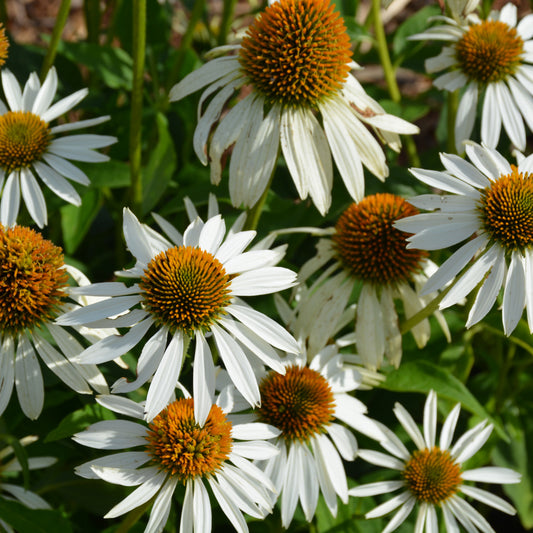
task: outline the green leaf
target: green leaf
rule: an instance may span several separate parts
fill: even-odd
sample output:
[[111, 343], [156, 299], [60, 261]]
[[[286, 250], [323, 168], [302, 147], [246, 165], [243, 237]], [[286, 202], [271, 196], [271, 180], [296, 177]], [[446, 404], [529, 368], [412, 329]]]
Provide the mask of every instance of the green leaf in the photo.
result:
[[436, 391], [439, 397], [461, 403], [462, 407], [481, 418], [490, 420], [501, 437], [508, 441], [509, 437], [499, 424], [489, 416], [487, 412], [465, 386], [457, 378], [440, 367], [428, 361], [415, 361], [404, 363], [397, 369], [388, 374], [386, 381], [380, 387], [393, 391], [429, 393], [430, 389]]
[[59, 512], [50, 510], [40, 510], [30, 509], [18, 502], [14, 501], [10, 501], [0, 498], [0, 519], [2, 519], [19, 533], [71, 533], [72, 529], [70, 525], [67, 521]]
[[130, 169], [129, 165], [121, 161], [114, 160], [110, 160], [99, 164], [83, 163], [77, 163], [78, 167], [87, 174], [91, 182], [91, 186], [99, 188], [116, 188], [129, 187], [131, 183]]
[[58, 53], [64, 56], [74, 63], [85, 65], [90, 71], [99, 75], [104, 83], [109, 87], [113, 89], [122, 89], [131, 90], [133, 77], [133, 61], [131, 57], [127, 52], [120, 48], [84, 42], [70, 42], [60, 41], [58, 48]]
[[89, 189], [82, 197], [82, 202], [81, 206], [68, 205], [64, 206], [60, 209], [62, 229], [65, 249], [68, 254], [73, 254], [82, 242], [90, 227], [100, 208], [100, 195], [99, 191]]
[[156, 124], [158, 137], [158, 141], [155, 147], [151, 152], [147, 165], [142, 171], [143, 191], [143, 200], [142, 209], [144, 215], [153, 208], [164, 193], [176, 169], [177, 161], [177, 157], [174, 148], [173, 142], [168, 129], [168, 121], [162, 113], [157, 113], [156, 118]]
[[426, 30], [428, 26], [428, 18], [442, 14], [438, 5], [431, 5], [423, 8], [414, 14], [409, 16], [398, 28], [393, 39], [393, 53], [397, 56], [403, 53], [406, 53], [415, 46], [416, 42], [407, 40], [407, 37]]
[[70, 437], [74, 434], [84, 429], [92, 424], [102, 420], [111, 420], [115, 418], [111, 412], [98, 404], [90, 404], [80, 409], [75, 411], [64, 418], [55, 429], [48, 433], [44, 441], [46, 443]]

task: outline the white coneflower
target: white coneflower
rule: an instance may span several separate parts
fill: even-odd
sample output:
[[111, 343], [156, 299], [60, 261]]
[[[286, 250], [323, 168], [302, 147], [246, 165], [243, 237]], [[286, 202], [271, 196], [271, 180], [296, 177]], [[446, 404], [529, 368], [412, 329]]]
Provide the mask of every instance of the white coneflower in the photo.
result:
[[465, 433], [451, 446], [460, 410], [460, 404], [456, 405], [444, 422], [438, 443], [436, 442], [437, 410], [437, 395], [431, 390], [426, 401], [422, 433], [411, 416], [401, 404], [396, 403], [394, 410], [395, 415], [418, 449], [410, 453], [395, 434], [386, 427], [382, 427], [385, 437], [381, 444], [391, 455], [371, 450], [359, 450], [359, 457], [373, 464], [400, 472], [401, 480], [384, 481], [362, 485], [349, 490], [351, 496], [370, 496], [402, 490], [398, 495], [366, 514], [367, 518], [379, 517], [398, 509], [382, 533], [392, 533], [409, 515], [416, 506], [418, 513], [414, 533], [439, 533], [437, 508], [442, 512], [447, 533], [459, 532], [458, 522], [469, 532], [496, 533], [484, 517], [462, 497], [460, 493], [513, 516], [517, 512], [508, 502], [488, 491], [473, 486], [468, 482], [475, 482], [503, 484], [520, 482], [520, 475], [512, 470], [499, 467], [483, 467], [465, 471], [463, 464], [479, 451], [492, 432], [493, 426], [484, 421]]
[[[21, 226], [6, 228], [0, 224], [0, 414], [6, 409], [15, 386], [21, 408], [25, 415], [32, 419], [37, 418], [41, 412], [44, 400], [44, 385], [38, 357], [66, 384], [78, 393], [91, 393], [90, 386], [100, 393], [107, 392], [107, 385], [103, 376], [94, 365], [85, 366], [74, 363], [74, 358], [83, 351], [81, 344], [68, 330], [53, 323], [65, 311], [80, 307], [72, 299], [68, 285], [69, 273], [74, 280], [85, 278], [78, 270], [64, 264], [61, 249], [32, 229]], [[97, 331], [78, 330], [82, 335], [91, 340], [103, 336]], [[53, 346], [48, 339], [50, 335], [57, 347]]]
[[141, 353], [137, 367], [137, 379], [130, 383], [121, 378], [113, 387], [113, 392], [123, 393], [137, 389], [153, 376], [148, 393], [146, 407], [148, 421], [168, 403], [176, 387], [189, 340], [195, 340], [193, 387], [197, 420], [201, 425], [209, 411], [214, 391], [214, 365], [207, 337], [211, 336], [216, 344], [221, 360], [237, 388], [252, 406], [260, 403], [260, 395], [253, 369], [242, 347], [248, 347], [254, 355], [279, 372], [285, 370], [273, 347], [297, 353], [298, 345], [291, 335], [276, 322], [246, 304], [240, 297], [274, 293], [295, 285], [296, 274], [285, 268], [272, 266], [281, 259], [284, 251], [263, 249], [244, 251], [255, 237], [255, 231], [241, 231], [226, 235], [225, 223], [219, 214], [204, 222], [199, 217], [189, 225], [183, 235], [159, 217], [168, 239], [140, 223], [127, 208], [124, 213], [124, 234], [129, 249], [136, 258], [136, 266], [119, 274], [138, 280], [132, 287], [118, 282], [97, 284], [77, 290], [77, 294], [111, 296], [108, 300], [84, 307], [59, 317], [58, 323], [65, 325], [97, 325], [101, 327], [129, 327], [128, 334], [108, 338], [89, 347], [77, 360], [82, 363], [103, 363], [124, 354], [148, 336]]
[[423, 289], [423, 294], [440, 289], [456, 277], [474, 259], [463, 275], [440, 302], [440, 308], [443, 309], [459, 302], [479, 285], [479, 290], [467, 320], [467, 328], [479, 322], [494, 305], [503, 286], [503, 323], [505, 334], [510, 335], [518, 323], [526, 306], [529, 328], [533, 333], [533, 255], [533, 155], [521, 160], [517, 166], [511, 164], [496, 151], [470, 142], [465, 148], [471, 163], [454, 155], [440, 154], [445, 171], [411, 169], [414, 176], [428, 185], [450, 193], [442, 195], [429, 194], [409, 199], [411, 203], [422, 209], [435, 211], [416, 215], [397, 222], [396, 227], [413, 235], [408, 238], [409, 248], [431, 250], [445, 248], [467, 241], [450, 256], [430, 278]]
[[22, 91], [12, 72], [4, 69], [1, 74], [4, 92], [9, 108], [0, 100], [0, 223], [11, 227], [16, 221], [22, 197], [31, 217], [40, 228], [47, 224], [47, 210], [45, 200], [38, 180], [42, 181], [52, 192], [71, 204], [81, 205], [80, 196], [68, 180], [85, 185], [90, 184], [89, 177], [68, 160], [91, 162], [108, 161], [108, 157], [93, 150], [106, 147], [118, 141], [115, 137], [91, 134], [61, 135], [65, 132], [96, 125], [108, 120], [108, 116], [68, 123], [51, 127], [49, 123], [69, 111], [88, 94], [88, 89], [82, 89], [52, 104], [58, 85], [56, 70], [52, 66], [42, 86], [36, 73], [31, 74]]
[[216, 403], [210, 406], [206, 420], [201, 426], [196, 420], [193, 398], [180, 398], [170, 403], [147, 425], [143, 421], [144, 407], [128, 399], [115, 396], [99, 397], [99, 403], [118, 413], [137, 418], [136, 422], [121, 419], [98, 422], [72, 438], [80, 444], [94, 448], [109, 450], [137, 448], [137, 450], [108, 455], [81, 465], [76, 472], [85, 478], [100, 478], [111, 483], [139, 487], [107, 513], [106, 518], [117, 517], [155, 498], [145, 533], [160, 532], [167, 522], [174, 492], [184, 485], [184, 494], [179, 531], [185, 533], [192, 531], [210, 533], [212, 517], [209, 489], [235, 529], [240, 533], [249, 531], [242, 512], [260, 519], [272, 511], [274, 500], [274, 488], [270, 479], [248, 459], [266, 459], [278, 453], [277, 448], [265, 440], [278, 436], [278, 430], [263, 423], [232, 423], [227, 416], [232, 407], [231, 399], [223, 392]]
[[498, 12], [494, 10], [486, 21], [472, 16], [466, 22], [460, 23], [448, 18], [443, 19], [445, 24], [436, 26], [410, 38], [415, 39], [435, 39], [449, 42], [450, 46], [445, 46], [440, 55], [426, 61], [426, 71], [431, 72], [449, 71], [435, 79], [434, 84], [437, 88], [452, 91], [465, 87], [457, 112], [455, 128], [456, 149], [460, 153], [464, 152], [463, 141], [470, 139], [476, 118], [478, 101], [482, 100], [481, 141], [493, 149], [498, 145], [502, 125], [513, 144], [520, 150], [525, 150], [526, 138], [524, 123], [533, 131], [533, 23], [533, 15], [527, 15], [518, 23], [516, 6], [509, 2]]
[[[385, 113], [379, 104], [369, 97], [349, 70], [359, 67], [351, 61], [350, 41], [343, 21], [328, 0], [280, 0], [267, 7], [251, 25], [240, 45], [228, 48], [237, 51], [237, 55], [216, 58], [189, 75], [170, 91], [170, 100], [176, 101], [206, 86], [199, 107], [200, 119], [194, 135], [194, 148], [203, 164], [211, 163], [211, 177], [213, 184], [221, 180], [221, 160], [225, 151], [234, 144], [229, 169], [229, 185], [231, 200], [235, 206], [253, 207], [267, 187], [276, 162], [280, 146], [299, 195], [303, 199], [310, 196], [320, 213], [325, 214], [330, 207], [333, 176], [331, 154], [351, 196], [358, 202], [364, 195], [363, 165], [382, 181], [389, 174], [383, 149], [366, 126], [370, 127], [379, 138], [398, 152], [401, 145], [398, 133], [411, 134], [419, 132], [417, 127], [397, 117]], [[207, 148], [210, 131], [219, 118], [226, 103], [244, 85], [252, 89], [219, 123]], [[204, 110], [205, 99], [215, 94]]]

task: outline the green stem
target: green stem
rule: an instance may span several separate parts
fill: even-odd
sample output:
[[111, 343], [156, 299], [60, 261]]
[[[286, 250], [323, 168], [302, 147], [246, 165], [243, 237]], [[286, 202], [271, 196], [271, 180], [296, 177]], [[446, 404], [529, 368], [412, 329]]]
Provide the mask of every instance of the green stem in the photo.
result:
[[[390, 97], [396, 103], [401, 103], [401, 94], [396, 79], [395, 70], [392, 64], [388, 48], [387, 40], [381, 16], [381, 0], [372, 0], [372, 14], [374, 25], [375, 36], [379, 55]], [[416, 144], [411, 136], [403, 136], [410, 163], [416, 167], [420, 167], [420, 160], [417, 151]]]
[[133, 64], [133, 79], [131, 101], [130, 130], [129, 148], [131, 183], [130, 200], [133, 211], [138, 215], [142, 213], [143, 190], [141, 168], [142, 113], [143, 95], [143, 81], [145, 58], [146, 30], [146, 0], [133, 0], [133, 38], [132, 42]]
[[437, 311], [440, 303], [444, 297], [451, 289], [455, 283], [451, 284], [439, 293], [437, 297], [430, 302], [425, 307], [401, 324], [400, 331], [402, 335], [406, 333], [436, 311]]
[[458, 90], [448, 93], [447, 98], [447, 149], [448, 153], [455, 154], [457, 153], [456, 149], [455, 128], [456, 118], [459, 101], [459, 94]]
[[70, 10], [71, 0], [62, 0], [61, 4], [58, 11], [55, 23], [50, 41], [42, 67], [40, 77], [42, 83], [54, 62], [57, 51], [57, 48]]
[[123, 520], [116, 529], [114, 533], [127, 533], [135, 525], [150, 506], [154, 502], [155, 496], [140, 506], [128, 512]]
[[227, 42], [227, 36], [230, 30], [233, 17], [234, 10], [236, 5], [236, 0], [224, 0], [224, 2], [222, 18], [219, 30], [218, 41], [219, 46], [225, 45]]
[[191, 46], [192, 41], [197, 23], [201, 18], [203, 14], [206, 2], [206, 0], [195, 0], [193, 3], [193, 7], [187, 28], [182, 38], [179, 49], [177, 53], [168, 78], [166, 87], [168, 91], [177, 82], [186, 53]]
[[498, 384], [495, 396], [495, 407], [494, 409], [495, 413], [500, 413], [502, 408], [505, 401], [509, 396], [506, 392], [506, 386], [508, 379], [508, 375], [513, 363], [514, 356], [516, 352], [516, 344], [512, 343], [509, 347], [504, 363], [501, 368], [499, 374]]
[[90, 43], [95, 43], [95, 44], [99, 42], [99, 34], [101, 13], [100, 12], [100, 4], [99, 0], [85, 0], [84, 5], [84, 12], [86, 21], [87, 33], [87, 41]]

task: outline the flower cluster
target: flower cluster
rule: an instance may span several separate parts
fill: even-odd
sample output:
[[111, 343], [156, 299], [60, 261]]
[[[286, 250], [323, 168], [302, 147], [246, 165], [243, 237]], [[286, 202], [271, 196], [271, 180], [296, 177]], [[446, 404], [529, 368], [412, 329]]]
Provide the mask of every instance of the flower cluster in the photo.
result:
[[[427, 74], [437, 73], [431, 98], [446, 99], [447, 153], [439, 153], [443, 169], [429, 168], [431, 158], [416, 151], [442, 141], [443, 116], [435, 138], [413, 139], [427, 125], [408, 122], [423, 111], [402, 101], [390, 59], [379, 0], [371, 0], [375, 40], [331, 0], [272, 0], [228, 45], [226, 35], [235, 2], [224, 2], [219, 42], [194, 69], [193, 35], [203, 3], [194, 6], [191, 24], [173, 61], [173, 73], [163, 84], [155, 58], [160, 47], [146, 40], [145, 0], [112, 11], [105, 46], [95, 31], [99, 6], [85, 6], [90, 44], [56, 48], [65, 18], [60, 15], [40, 77], [32, 71], [23, 87], [7, 67], [1, 70], [0, 131], [0, 438], [7, 446], [0, 450], [0, 529], [12, 533], [20, 527], [9, 505], [50, 511], [50, 504], [28, 488], [30, 471], [55, 464], [53, 456], [28, 458], [24, 448], [38, 437], [15, 438], [20, 420], [56, 424], [41, 446], [72, 436], [69, 446], [84, 457], [74, 471], [90, 487], [101, 481], [114, 485], [105, 519], [129, 515], [118, 529], [126, 530], [150, 508], [145, 533], [168, 531], [172, 520], [180, 533], [210, 533], [221, 519], [240, 533], [274, 513], [272, 530], [320, 520], [326, 507], [332, 518], [355, 502], [354, 521], [394, 514], [382, 531], [390, 533], [406, 522], [418, 533], [493, 532], [486, 507], [511, 515], [517, 511], [505, 498], [473, 483], [514, 485], [521, 481], [518, 447], [530, 438], [529, 426], [516, 421], [529, 415], [531, 337], [533, 330], [533, 154], [528, 153], [533, 129], [533, 13], [520, 18], [512, 2], [489, 14], [476, 0], [448, 0], [441, 15], [400, 26], [393, 43], [396, 65], [422, 51]], [[380, 97], [380, 85], [363, 87], [365, 48], [376, 46], [392, 101]], [[56, 51], [65, 61], [75, 50], [85, 61], [70, 95], [52, 64]], [[85, 75], [92, 89], [102, 81], [106, 89], [89, 104], [111, 114], [96, 117], [77, 107], [90, 93], [79, 85]], [[397, 400], [404, 391], [415, 409], [424, 393], [423, 416], [412, 416]], [[435, 58], [424, 49], [407, 41], [443, 41], [445, 45]], [[133, 36], [117, 30], [117, 19], [127, 11], [133, 22]], [[492, 434], [495, 429], [514, 451], [503, 459]], [[8, 58], [9, 42], [0, 24], [0, 68]], [[507, 491], [525, 524], [526, 506], [511, 489]], [[399, 492], [370, 511], [366, 498]], [[119, 115], [130, 105], [129, 129], [112, 124]], [[115, 43], [131, 40], [133, 55], [116, 53]], [[156, 94], [150, 113], [144, 111], [150, 80]], [[461, 405], [477, 417], [472, 426], [460, 419]], [[228, 177], [218, 199], [206, 189]], [[96, 125], [103, 128], [99, 134], [69, 133]], [[379, 179], [364, 192], [366, 171]], [[62, 421], [53, 413], [56, 405], [69, 412]], [[146, 124], [156, 116], [157, 129], [146, 135]], [[106, 450], [106, 455], [93, 457], [87, 449]], [[12, 482], [22, 471], [24, 487]], [[196, 107], [195, 124], [185, 124]], [[152, 1], [151, 11], [168, 8]], [[129, 130], [129, 150], [121, 144]]]

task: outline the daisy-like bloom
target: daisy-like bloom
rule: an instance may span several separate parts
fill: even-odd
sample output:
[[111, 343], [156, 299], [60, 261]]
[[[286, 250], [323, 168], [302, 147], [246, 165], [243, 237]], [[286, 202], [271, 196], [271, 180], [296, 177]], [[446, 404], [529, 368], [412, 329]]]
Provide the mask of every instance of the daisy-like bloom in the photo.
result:
[[[83, 351], [83, 347], [69, 331], [55, 324], [53, 320], [64, 312], [78, 307], [85, 302], [76, 298], [72, 301], [69, 292], [69, 272], [73, 279], [84, 279], [83, 274], [72, 267], [64, 265], [62, 250], [33, 230], [22, 226], [6, 228], [0, 224], [0, 415], [6, 409], [15, 385], [22, 412], [29, 418], [36, 419], [41, 412], [44, 400], [43, 380], [37, 355], [67, 385], [78, 393], [91, 394], [90, 386], [100, 393], [108, 391], [105, 379], [94, 365], [84, 366], [75, 364], [72, 359]], [[81, 328], [78, 332], [92, 341], [100, 332], [89, 332]], [[50, 337], [55, 341], [57, 348], [48, 341]]]
[[[394, 299], [400, 299], [403, 303], [405, 317], [409, 318], [424, 308], [432, 297], [419, 297], [417, 291], [427, 280], [427, 274], [437, 269], [425, 251], [407, 248], [406, 234], [392, 226], [398, 220], [419, 212], [400, 196], [384, 193], [368, 196], [357, 204], [351, 204], [338, 219], [331, 238], [319, 241], [317, 255], [302, 267], [299, 278], [303, 282], [323, 268], [322, 272], [308, 289], [309, 295], [297, 302], [298, 317], [288, 325], [297, 338], [306, 338], [309, 352], [314, 354], [323, 347], [332, 336], [338, 321], [347, 308], [355, 284], [362, 285], [356, 309], [355, 332], [358, 353], [369, 368], [375, 369], [381, 366], [385, 356], [396, 368], [400, 363], [402, 354], [401, 337]], [[411, 330], [419, 347], [423, 347], [430, 337], [430, 326], [428, 320], [424, 319]], [[436, 317], [448, 338], [449, 333], [442, 315], [437, 312]]]
[[492, 432], [493, 426], [484, 421], [465, 433], [451, 446], [460, 410], [460, 404], [456, 405], [444, 422], [437, 445], [436, 439], [437, 427], [437, 395], [432, 390], [425, 403], [423, 429], [423, 434], [411, 416], [401, 404], [396, 403], [394, 410], [395, 415], [416, 446], [416, 450], [410, 453], [400, 439], [388, 428], [382, 427], [385, 437], [381, 444], [390, 455], [371, 450], [359, 450], [359, 457], [373, 464], [400, 472], [400, 480], [371, 483], [350, 489], [349, 494], [353, 496], [372, 496], [401, 490], [401, 493], [366, 514], [366, 518], [380, 517], [398, 508], [398, 510], [382, 533], [388, 533], [395, 530], [409, 515], [414, 507], [419, 507], [414, 533], [438, 533], [439, 529], [436, 509], [440, 508], [443, 515], [446, 531], [450, 533], [459, 531], [458, 522], [469, 532], [496, 533], [484, 517], [462, 497], [460, 493], [511, 515], [516, 513], [515, 509], [506, 501], [490, 492], [473, 486], [469, 482], [508, 484], [520, 482], [520, 475], [512, 470], [499, 467], [485, 467], [464, 470], [464, 465], [484, 444]]
[[8, 55], [9, 41], [7, 38], [3, 24], [0, 23], [0, 67], [4, 64], [6, 59]]
[[101, 478], [111, 483], [139, 487], [107, 513], [106, 518], [117, 517], [155, 498], [145, 533], [161, 531], [166, 523], [171, 507], [173, 494], [179, 485], [184, 486], [185, 493], [181, 513], [179, 532], [210, 532], [212, 518], [209, 488], [223, 511], [238, 532], [245, 533], [248, 528], [242, 513], [261, 519], [271, 512], [275, 498], [272, 481], [248, 459], [266, 459], [279, 452], [277, 448], [265, 440], [276, 437], [279, 433], [275, 428], [262, 423], [234, 423], [227, 418], [232, 406], [232, 400], [227, 388], [210, 408], [204, 424], [197, 424], [194, 412], [194, 401], [191, 397], [177, 399], [169, 404], [147, 425], [143, 421], [144, 407], [128, 399], [116, 396], [105, 396], [97, 398], [100, 404], [118, 413], [137, 418], [136, 422], [121, 419], [98, 422], [72, 438], [80, 444], [100, 449], [113, 450], [143, 447], [137, 451], [128, 451], [92, 460], [78, 467], [77, 473], [84, 478]]
[[480, 287], [465, 326], [469, 327], [480, 321], [494, 305], [503, 285], [503, 326], [506, 335], [510, 335], [519, 321], [526, 306], [529, 328], [533, 333], [533, 213], [531, 207], [533, 200], [533, 155], [521, 160], [517, 166], [509, 164], [496, 150], [468, 142], [465, 149], [472, 164], [454, 155], [441, 154], [441, 160], [446, 170], [442, 172], [422, 169], [411, 169], [412, 174], [427, 185], [453, 194], [435, 195], [422, 195], [408, 200], [419, 208], [435, 211], [407, 218], [395, 224], [400, 230], [415, 234], [408, 238], [409, 248], [431, 250], [444, 248], [467, 241], [448, 258], [430, 278], [423, 289], [422, 295], [443, 287], [457, 275], [475, 258], [461, 278], [457, 281], [440, 303], [441, 310], [459, 302], [476, 287]]
[[[303, 199], [310, 197], [320, 212], [325, 215], [330, 205], [333, 176], [331, 154], [351, 196], [358, 202], [364, 195], [363, 165], [382, 181], [389, 174], [383, 149], [365, 125], [370, 126], [378, 138], [398, 152], [401, 146], [398, 133], [413, 134], [419, 131], [417, 127], [397, 117], [385, 113], [379, 104], [369, 97], [350, 71], [358, 66], [351, 59], [350, 41], [343, 21], [328, 0], [280, 0], [267, 7], [252, 24], [239, 45], [215, 49], [212, 53], [236, 51], [237, 55], [218, 57], [190, 74], [170, 91], [170, 101], [176, 101], [205, 87], [199, 106], [200, 117], [194, 136], [194, 149], [203, 164], [211, 163], [211, 181], [217, 184], [221, 178], [223, 153], [234, 144], [229, 170], [229, 185], [231, 200], [235, 206], [253, 207], [267, 187], [275, 166], [280, 146], [299, 195]], [[211, 129], [220, 118], [226, 102], [245, 85], [250, 93], [235, 105], [219, 123], [207, 148]], [[213, 97], [204, 109], [205, 100], [215, 93]]]
[[[14, 450], [12, 446], [8, 446], [0, 450], [0, 494], [2, 498], [18, 501], [30, 509], [51, 509], [50, 505], [41, 497], [37, 494], [18, 485], [4, 482], [5, 479], [15, 476], [23, 470], [19, 460], [14, 456]], [[28, 470], [34, 470], [44, 468], [52, 465], [58, 461], [55, 457], [28, 457]], [[38, 436], [27, 436], [19, 440], [20, 446], [27, 446], [38, 440]], [[0, 518], [0, 527], [8, 533], [15, 533], [15, 530], [7, 523]]]
[[275, 442], [281, 453], [259, 464], [273, 481], [280, 498], [283, 528], [288, 528], [291, 522], [299, 500], [307, 520], [311, 521], [316, 509], [319, 493], [322, 492], [325, 501], [333, 516], [337, 511], [337, 495], [346, 504], [348, 497], [347, 481], [342, 459], [352, 461], [356, 456], [358, 447], [356, 439], [351, 430], [345, 427], [342, 423], [372, 438], [380, 440], [383, 436], [376, 422], [366, 416], [367, 407], [352, 395], [353, 391], [360, 388], [369, 388], [368, 384], [378, 382], [381, 376], [371, 375], [365, 369], [353, 364], [346, 365], [343, 356], [333, 344], [324, 349], [307, 364], [306, 355], [287, 356], [284, 361], [286, 368], [285, 374], [258, 369], [258, 374], [263, 376], [260, 383], [261, 406], [249, 414], [234, 415], [242, 422], [260, 421], [275, 427], [281, 432]]
[[137, 262], [134, 267], [118, 274], [137, 280], [131, 287], [120, 282], [100, 283], [77, 290], [78, 294], [112, 296], [108, 300], [75, 310], [60, 317], [57, 323], [65, 325], [84, 324], [89, 326], [130, 328], [126, 335], [108, 337], [90, 347], [77, 359], [81, 363], [103, 363], [126, 353], [148, 336], [137, 363], [137, 378], [129, 384], [124, 377], [114, 384], [112, 392], [121, 393], [136, 390], [153, 376], [146, 401], [146, 416], [149, 421], [166, 405], [174, 393], [189, 341], [195, 339], [193, 390], [197, 420], [201, 426], [208, 415], [214, 392], [214, 366], [207, 337], [213, 338], [221, 359], [237, 388], [251, 405], [259, 405], [260, 397], [256, 378], [243, 346], [247, 348], [269, 366], [280, 372], [285, 370], [274, 347], [290, 352], [298, 352], [298, 345], [291, 335], [276, 322], [247, 305], [240, 297], [268, 294], [294, 286], [296, 275], [288, 269], [274, 266], [283, 256], [283, 249], [253, 249], [244, 251], [255, 236], [255, 231], [226, 232], [225, 223], [219, 214], [203, 222], [198, 216], [188, 227], [182, 236], [174, 227], [158, 215], [154, 216], [167, 235], [168, 239], [141, 223], [127, 208], [124, 212], [124, 234], [127, 245]]
[[9, 109], [0, 100], [0, 222], [7, 226], [14, 225], [19, 211], [21, 195], [31, 217], [40, 228], [47, 224], [47, 208], [38, 178], [55, 194], [71, 204], [81, 205], [80, 196], [68, 180], [87, 186], [90, 182], [86, 174], [69, 161], [100, 162], [109, 160], [107, 156], [93, 150], [97, 148], [106, 147], [118, 141], [115, 137], [91, 134], [59, 135], [73, 130], [96, 125], [108, 120], [109, 115], [50, 127], [49, 123], [69, 111], [88, 94], [88, 89], [82, 89], [52, 104], [57, 88], [58, 80], [55, 68], [51, 68], [42, 86], [36, 73], [32, 73], [22, 91], [13, 74], [7, 70], [2, 70], [2, 84]]
[[459, 153], [464, 152], [463, 141], [471, 138], [476, 116], [478, 100], [482, 99], [481, 141], [493, 149], [498, 145], [502, 124], [512, 143], [520, 150], [524, 150], [526, 143], [525, 123], [533, 131], [533, 64], [533, 15], [527, 15], [517, 24], [517, 7], [509, 2], [498, 12], [493, 12], [486, 21], [470, 15], [467, 23], [462, 24], [445, 17], [437, 17], [446, 24], [436, 26], [410, 38], [415, 39], [434, 39], [448, 41], [450, 45], [444, 47], [440, 55], [426, 61], [426, 70], [431, 73], [449, 69], [449, 71], [435, 79], [434, 84], [437, 88], [453, 91], [464, 87], [456, 117], [455, 134], [456, 148]]

